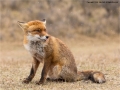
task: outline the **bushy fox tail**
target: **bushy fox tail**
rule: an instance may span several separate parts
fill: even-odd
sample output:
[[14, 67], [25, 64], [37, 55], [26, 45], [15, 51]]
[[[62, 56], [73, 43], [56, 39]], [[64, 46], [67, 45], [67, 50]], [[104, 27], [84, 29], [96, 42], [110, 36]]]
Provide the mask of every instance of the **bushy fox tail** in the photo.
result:
[[106, 82], [106, 81], [105, 77], [103, 73], [99, 71], [94, 71], [90, 70], [92, 71], [81, 71], [83, 72], [78, 71], [76, 80], [78, 81], [81, 80], [90, 80], [96, 83], [102, 83]]

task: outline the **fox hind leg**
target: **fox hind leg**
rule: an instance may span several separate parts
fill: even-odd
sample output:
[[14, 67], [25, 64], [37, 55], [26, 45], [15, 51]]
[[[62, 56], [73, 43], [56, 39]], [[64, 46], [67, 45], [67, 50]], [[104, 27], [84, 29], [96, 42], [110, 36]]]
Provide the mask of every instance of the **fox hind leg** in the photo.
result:
[[59, 77], [62, 67], [59, 65], [53, 66], [53, 64], [50, 68], [48, 75], [47, 81], [57, 81], [61, 80], [60, 75]]

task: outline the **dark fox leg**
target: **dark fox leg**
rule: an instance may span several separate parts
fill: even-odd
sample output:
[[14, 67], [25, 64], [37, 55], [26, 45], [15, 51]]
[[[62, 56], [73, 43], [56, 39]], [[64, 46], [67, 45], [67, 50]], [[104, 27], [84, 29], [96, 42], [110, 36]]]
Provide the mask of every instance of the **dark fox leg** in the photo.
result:
[[40, 63], [36, 58], [33, 58], [32, 69], [31, 67], [30, 75], [26, 78], [25, 79], [24, 81], [23, 79], [23, 83], [29, 83], [34, 77], [38, 67]]
[[55, 82], [53, 81], [58, 82], [65, 82], [65, 79], [60, 78], [54, 79], [48, 78], [45, 80], [50, 81]]
[[83, 72], [78, 72], [77, 78], [76, 79], [77, 81], [82, 80], [89, 80], [89, 79], [96, 83], [102, 83], [106, 82], [105, 77], [103, 73], [98, 71], [81, 71]]
[[50, 63], [48, 59], [47, 63], [46, 61], [44, 61], [44, 65], [42, 71], [40, 81], [35, 84], [41, 85], [39, 84], [44, 84], [45, 80], [46, 82], [47, 75], [49, 71], [51, 65], [51, 61]]

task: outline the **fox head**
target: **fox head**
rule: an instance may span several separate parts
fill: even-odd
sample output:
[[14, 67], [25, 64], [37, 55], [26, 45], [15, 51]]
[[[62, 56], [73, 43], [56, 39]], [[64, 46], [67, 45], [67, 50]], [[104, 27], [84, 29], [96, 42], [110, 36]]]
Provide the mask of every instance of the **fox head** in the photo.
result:
[[46, 20], [44, 19], [41, 21], [37, 20], [28, 22], [27, 23], [23, 22], [20, 22], [18, 21], [19, 26], [23, 29], [24, 33], [24, 36], [26, 36], [27, 40], [32, 41], [46, 41], [49, 37], [49, 36], [46, 31]]

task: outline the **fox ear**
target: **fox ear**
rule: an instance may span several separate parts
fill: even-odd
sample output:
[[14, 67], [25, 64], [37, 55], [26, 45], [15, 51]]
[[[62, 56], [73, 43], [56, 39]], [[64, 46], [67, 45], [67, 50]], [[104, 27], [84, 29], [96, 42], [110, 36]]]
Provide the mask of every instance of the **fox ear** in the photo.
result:
[[18, 21], [18, 25], [24, 30], [26, 27], [27, 29], [27, 23]]
[[40, 20], [46, 25], [46, 19], [42, 19], [44, 20]]

